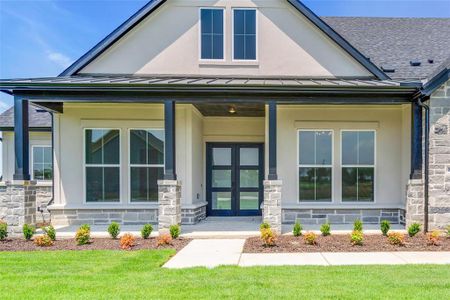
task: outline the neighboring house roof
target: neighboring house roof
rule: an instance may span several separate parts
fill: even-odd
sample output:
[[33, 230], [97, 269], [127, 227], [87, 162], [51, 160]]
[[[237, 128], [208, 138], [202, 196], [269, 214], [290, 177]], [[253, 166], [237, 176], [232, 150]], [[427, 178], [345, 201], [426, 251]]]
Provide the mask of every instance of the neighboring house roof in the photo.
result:
[[[29, 105], [29, 127], [31, 131], [49, 131], [51, 127], [51, 118], [49, 113], [44, 111], [40, 111], [36, 106]], [[0, 116], [0, 131], [10, 131], [14, 130], [14, 107], [12, 107], [3, 112]]]
[[[323, 17], [322, 19], [374, 62], [378, 66], [388, 69], [395, 69], [395, 73], [387, 73], [392, 79], [427, 79], [434, 73], [439, 73], [442, 69], [441, 65], [450, 55], [450, 18], [384, 18], [362, 17]], [[419, 61], [421, 66], [411, 66], [410, 61]], [[428, 63], [429, 58], [434, 63]]]

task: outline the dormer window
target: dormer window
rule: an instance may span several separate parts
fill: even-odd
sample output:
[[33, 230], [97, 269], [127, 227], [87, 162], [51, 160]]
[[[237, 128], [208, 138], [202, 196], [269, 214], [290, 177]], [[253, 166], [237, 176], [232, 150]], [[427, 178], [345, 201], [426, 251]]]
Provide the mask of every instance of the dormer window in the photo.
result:
[[224, 60], [224, 9], [220, 8], [200, 8], [201, 38], [201, 59], [208, 60]]
[[238, 9], [233, 9], [233, 60], [256, 60], [257, 55], [256, 52], [256, 42], [257, 38], [256, 27], [256, 9], [244, 9], [240, 8]]

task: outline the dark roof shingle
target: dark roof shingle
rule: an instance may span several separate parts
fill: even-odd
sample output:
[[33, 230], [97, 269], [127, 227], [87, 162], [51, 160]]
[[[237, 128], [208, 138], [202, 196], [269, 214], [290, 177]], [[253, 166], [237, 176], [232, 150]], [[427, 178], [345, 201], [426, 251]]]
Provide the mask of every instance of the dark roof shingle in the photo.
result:
[[[51, 118], [49, 113], [41, 111], [35, 106], [29, 104], [29, 126], [31, 129], [42, 128], [51, 128]], [[0, 116], [0, 128], [4, 130], [11, 130], [14, 126], [14, 107], [12, 107], [3, 112]]]

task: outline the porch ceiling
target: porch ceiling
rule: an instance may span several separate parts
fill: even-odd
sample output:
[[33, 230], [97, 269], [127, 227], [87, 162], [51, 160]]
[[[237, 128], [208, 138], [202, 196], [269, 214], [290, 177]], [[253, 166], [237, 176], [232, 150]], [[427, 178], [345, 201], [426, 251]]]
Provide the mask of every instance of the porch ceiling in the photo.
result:
[[218, 116], [241, 117], [265, 117], [265, 107], [263, 103], [254, 103], [246, 104], [232, 103], [228, 104], [216, 103], [200, 104], [198, 102], [195, 106], [202, 114], [204, 116]]

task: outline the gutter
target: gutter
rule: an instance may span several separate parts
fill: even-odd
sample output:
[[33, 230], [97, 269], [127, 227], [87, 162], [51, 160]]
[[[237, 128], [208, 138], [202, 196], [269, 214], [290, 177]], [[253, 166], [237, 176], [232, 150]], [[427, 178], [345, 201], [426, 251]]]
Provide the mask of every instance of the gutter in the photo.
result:
[[424, 181], [425, 179], [424, 186], [424, 233], [428, 233], [429, 221], [429, 163], [429, 142], [430, 120], [429, 121], [430, 114], [430, 110], [429, 105], [423, 102], [430, 99], [423, 96], [417, 99], [417, 103], [421, 108], [425, 109], [425, 130], [424, 137], [425, 141], [424, 158]]

